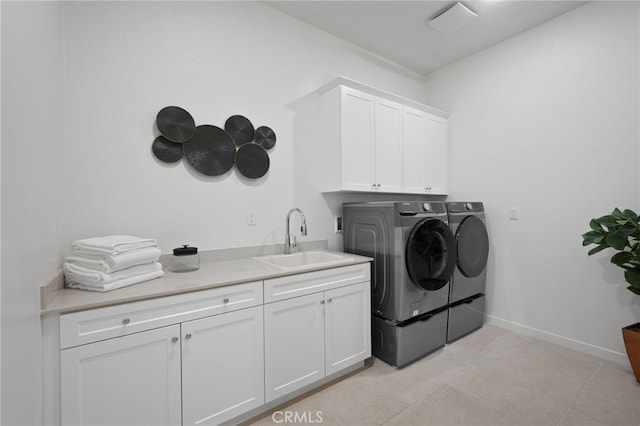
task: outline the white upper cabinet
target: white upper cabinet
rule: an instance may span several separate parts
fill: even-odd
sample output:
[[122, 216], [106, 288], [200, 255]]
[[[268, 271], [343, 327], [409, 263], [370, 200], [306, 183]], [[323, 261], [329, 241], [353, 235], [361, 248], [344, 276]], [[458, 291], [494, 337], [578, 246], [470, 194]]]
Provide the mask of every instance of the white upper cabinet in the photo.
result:
[[358, 191], [370, 191], [375, 180], [375, 156], [374, 133], [374, 97], [352, 89], [344, 88], [340, 94], [340, 108], [341, 114], [340, 139], [345, 142], [341, 144], [342, 155], [341, 180], [342, 189]]
[[300, 132], [296, 142], [301, 145], [296, 150], [296, 177], [308, 186], [321, 192], [344, 191], [446, 195], [447, 155], [447, 114], [422, 104], [343, 79], [318, 90], [319, 96], [309, 98], [297, 115], [297, 128]]
[[340, 132], [339, 137], [342, 155], [339, 172], [342, 177], [339, 188], [344, 190], [363, 191], [402, 192], [402, 106], [394, 102], [372, 96], [364, 92], [339, 85], [335, 90], [339, 91], [340, 103], [332, 107], [340, 109]]
[[404, 149], [403, 176], [404, 187], [402, 192], [443, 195], [447, 194], [447, 120], [443, 118], [412, 108], [404, 107], [403, 112], [403, 145]]
[[375, 124], [374, 128], [375, 150], [375, 183], [377, 191], [388, 192], [402, 192], [403, 188], [403, 144], [402, 137], [403, 133], [402, 120], [402, 107], [400, 104], [380, 98], [376, 98], [374, 120]]

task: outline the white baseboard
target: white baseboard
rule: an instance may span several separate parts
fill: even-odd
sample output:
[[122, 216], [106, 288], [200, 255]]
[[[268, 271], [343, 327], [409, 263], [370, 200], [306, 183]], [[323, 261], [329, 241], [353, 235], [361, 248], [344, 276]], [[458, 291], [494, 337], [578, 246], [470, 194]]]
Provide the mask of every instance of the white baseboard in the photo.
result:
[[623, 365], [629, 366], [628, 358], [625, 353], [620, 353], [562, 336], [552, 333], [530, 327], [517, 323], [488, 315], [485, 318], [487, 324], [493, 325], [529, 336], [575, 350]]

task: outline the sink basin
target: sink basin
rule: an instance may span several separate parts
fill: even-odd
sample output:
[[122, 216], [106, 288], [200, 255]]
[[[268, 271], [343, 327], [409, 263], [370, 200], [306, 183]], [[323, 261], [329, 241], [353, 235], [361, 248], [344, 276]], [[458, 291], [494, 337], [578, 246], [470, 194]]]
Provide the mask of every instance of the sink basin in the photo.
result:
[[257, 257], [255, 259], [259, 261], [283, 270], [301, 269], [309, 267], [320, 266], [329, 266], [348, 262], [352, 259], [350, 256], [320, 251], [310, 251], [306, 252], [301, 252], [290, 254], [280, 254]]

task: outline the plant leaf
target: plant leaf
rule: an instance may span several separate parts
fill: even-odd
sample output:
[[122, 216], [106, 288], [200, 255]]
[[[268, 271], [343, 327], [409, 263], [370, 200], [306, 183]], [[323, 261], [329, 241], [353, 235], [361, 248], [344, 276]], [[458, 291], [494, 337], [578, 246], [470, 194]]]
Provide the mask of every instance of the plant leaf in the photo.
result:
[[631, 221], [635, 223], [637, 223], [638, 219], [638, 215], [633, 211], [629, 209], [625, 209], [622, 213], [624, 217], [628, 218]]
[[638, 295], [640, 295], [640, 288], [637, 288], [630, 286], [628, 287], [627, 288], [627, 289], [634, 293]]
[[618, 225], [616, 217], [612, 215], [607, 215], [599, 218], [595, 220], [603, 226], [609, 228], [613, 227], [616, 228], [620, 225]]
[[590, 250], [589, 249], [588, 255], [590, 256], [603, 250], [609, 247], [609, 245], [605, 243], [603, 243], [594, 248]]
[[600, 244], [603, 242], [604, 238], [604, 234], [601, 233], [596, 231], [588, 231], [588, 232], [582, 235], [583, 239], [583, 246], [585, 246], [591, 244]]
[[608, 245], [617, 250], [622, 250], [628, 245], [628, 241], [626, 236], [619, 232], [612, 232], [606, 237], [606, 241]]
[[590, 224], [589, 224], [591, 229], [594, 231], [601, 232], [605, 232], [603, 228], [599, 222], [595, 219], [591, 219]]
[[640, 288], [640, 272], [636, 269], [632, 270], [626, 270], [624, 274], [625, 280], [629, 283], [631, 287], [635, 287]]
[[633, 253], [625, 251], [624, 251], [617, 253], [611, 257], [611, 262], [617, 265], [622, 267], [623, 265], [632, 261], [635, 257]]

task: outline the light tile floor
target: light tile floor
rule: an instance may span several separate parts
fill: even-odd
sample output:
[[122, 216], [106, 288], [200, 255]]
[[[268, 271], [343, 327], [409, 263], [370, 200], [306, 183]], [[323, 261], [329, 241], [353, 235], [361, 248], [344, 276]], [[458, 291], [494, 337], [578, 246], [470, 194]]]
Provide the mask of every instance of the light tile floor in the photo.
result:
[[[402, 369], [396, 369], [375, 358], [371, 367], [280, 410], [297, 413], [297, 424], [336, 425], [354, 426], [363, 425], [493, 425], [525, 426], [550, 425], [580, 425], [640, 426], [640, 385], [636, 382], [630, 367], [621, 365], [496, 327], [487, 325], [481, 329]], [[253, 423], [259, 425], [287, 424], [280, 413], [274, 417], [270, 413]]]

